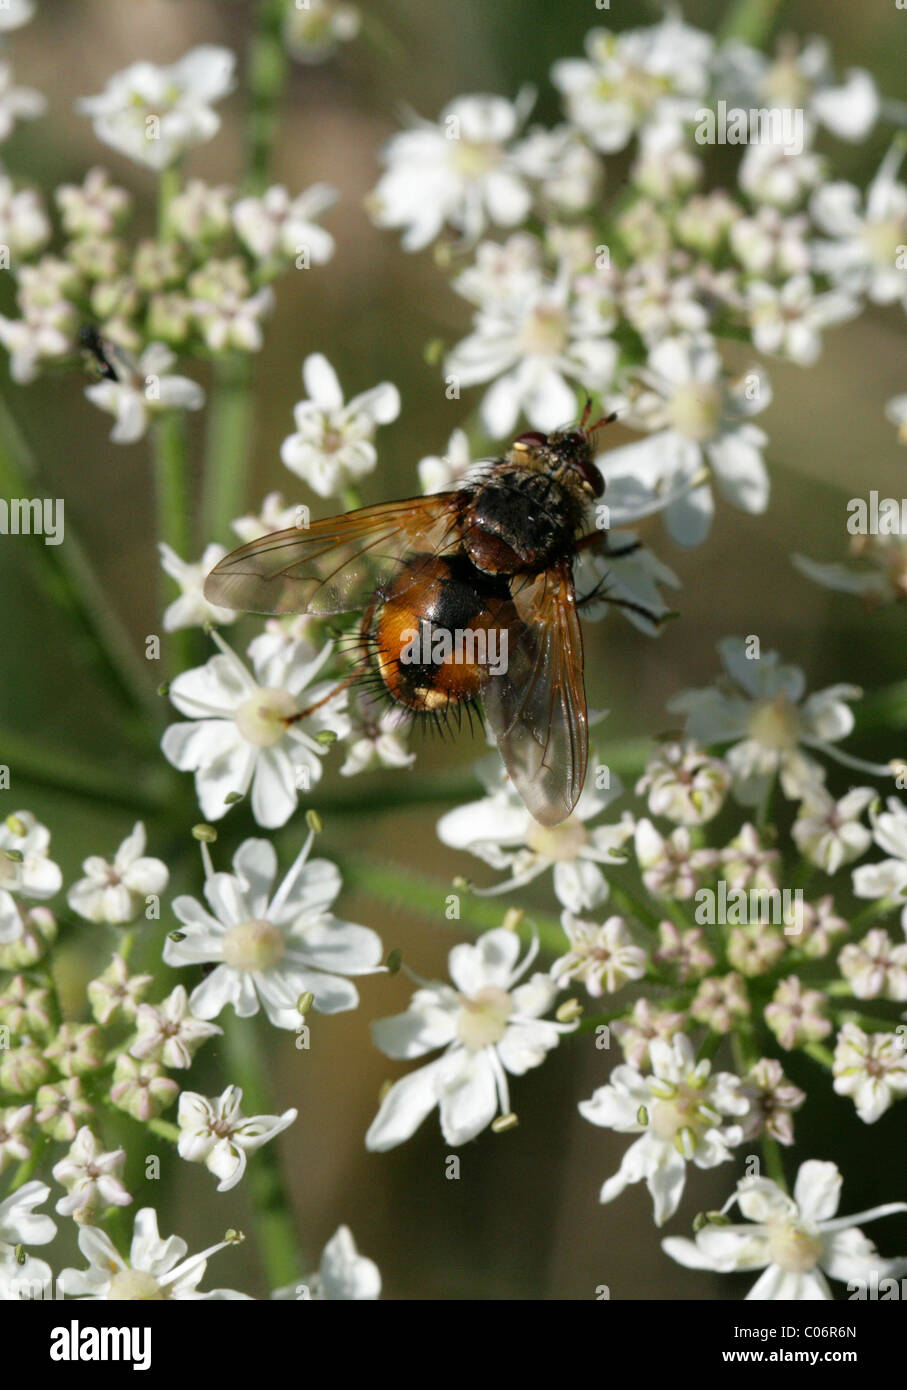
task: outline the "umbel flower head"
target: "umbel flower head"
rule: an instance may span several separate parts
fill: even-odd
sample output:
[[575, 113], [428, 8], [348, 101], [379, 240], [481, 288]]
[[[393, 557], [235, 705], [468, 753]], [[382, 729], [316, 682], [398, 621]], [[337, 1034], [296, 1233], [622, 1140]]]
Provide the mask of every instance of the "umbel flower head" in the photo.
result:
[[691, 1240], [672, 1236], [661, 1243], [668, 1254], [686, 1267], [723, 1272], [764, 1270], [747, 1295], [747, 1300], [830, 1300], [833, 1296], [825, 1276], [851, 1284], [905, 1271], [907, 1261], [883, 1259], [857, 1224], [907, 1210], [907, 1202], [893, 1202], [846, 1217], [836, 1217], [843, 1178], [834, 1163], [811, 1160], [800, 1165], [792, 1199], [775, 1182], [763, 1177], [744, 1177], [721, 1211], [725, 1214], [735, 1203], [749, 1224], [707, 1225]]
[[475, 944], [463, 943], [453, 948], [448, 959], [452, 985], [422, 982], [406, 1012], [371, 1025], [376, 1045], [391, 1058], [413, 1059], [443, 1047], [442, 1055], [391, 1085], [365, 1138], [370, 1150], [386, 1151], [409, 1138], [434, 1108], [439, 1106], [442, 1132], [447, 1143], [457, 1146], [474, 1138], [500, 1114], [510, 1114], [507, 1074], [520, 1075], [540, 1064], [565, 1032], [572, 1031], [576, 1024], [563, 1024], [541, 1018], [554, 1002], [558, 988], [548, 976], [536, 973], [525, 984], [519, 984], [537, 955], [537, 940], [519, 962], [520, 938], [506, 927], [484, 933]]

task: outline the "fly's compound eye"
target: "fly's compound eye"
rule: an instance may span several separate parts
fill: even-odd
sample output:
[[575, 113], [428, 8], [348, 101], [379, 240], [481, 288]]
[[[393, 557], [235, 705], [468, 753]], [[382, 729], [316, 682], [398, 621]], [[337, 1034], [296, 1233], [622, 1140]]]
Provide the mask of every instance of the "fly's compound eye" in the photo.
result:
[[546, 445], [548, 441], [548, 437], [540, 432], [536, 431], [530, 431], [522, 434], [515, 439], [513, 448], [527, 448], [531, 446], [542, 446]]
[[583, 482], [583, 487], [594, 497], [601, 497], [605, 490], [605, 479], [595, 463], [590, 460], [583, 460], [578, 466]]

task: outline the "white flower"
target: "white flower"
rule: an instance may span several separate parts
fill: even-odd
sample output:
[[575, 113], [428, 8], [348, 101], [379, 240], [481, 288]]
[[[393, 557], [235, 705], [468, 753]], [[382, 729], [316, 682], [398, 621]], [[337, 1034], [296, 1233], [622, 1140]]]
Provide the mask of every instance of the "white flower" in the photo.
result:
[[382, 767], [405, 768], [412, 766], [416, 755], [406, 745], [408, 725], [401, 717], [399, 709], [393, 706], [384, 708], [364, 691], [355, 697], [350, 709], [351, 728], [347, 738], [347, 756], [340, 769], [341, 775], [350, 776]]
[[0, 9], [0, 31], [6, 31], [21, 27], [33, 18], [35, 11], [35, 5], [34, 0], [6, 0], [5, 4]]
[[903, 600], [907, 595], [907, 538], [896, 533], [851, 537], [850, 550], [857, 563], [853, 565], [842, 563], [821, 563], [799, 554], [791, 555], [792, 562], [807, 578], [825, 588], [859, 597], [867, 608], [875, 608], [878, 604]]
[[286, 506], [283, 496], [278, 490], [267, 494], [263, 500], [261, 511], [257, 516], [249, 515], [234, 520], [231, 524], [233, 530], [243, 543], [248, 543], [268, 534], [295, 526], [303, 526], [305, 513], [299, 506]]
[[16, 190], [12, 180], [5, 174], [0, 173], [0, 242], [9, 248], [10, 255], [14, 260], [28, 257], [43, 247], [50, 238], [52, 229], [40, 196], [32, 189]]
[[882, 997], [900, 1001], [907, 1000], [907, 944], [894, 945], [885, 930], [877, 928], [870, 931], [860, 943], [849, 943], [842, 948], [838, 958], [838, 964], [842, 977], [848, 981], [856, 998], [865, 999]]
[[224, 817], [231, 792], [244, 796], [251, 786], [253, 816], [259, 824], [271, 828], [285, 824], [297, 806], [299, 788], [306, 790], [321, 777], [320, 759], [326, 750], [312, 735], [327, 727], [341, 737], [348, 731], [344, 714], [347, 692], [342, 692], [302, 722], [298, 717], [303, 691], [313, 705], [332, 688], [332, 681], [312, 685], [332, 653], [331, 641], [316, 655], [307, 642], [286, 640], [282, 634], [267, 632], [254, 639], [248, 649], [255, 675], [214, 632], [220, 651], [203, 666], [179, 674], [170, 685], [170, 701], [191, 721], [169, 726], [164, 735], [161, 746], [168, 760], [182, 771], [194, 771], [200, 806], [207, 821]]
[[699, 296], [699, 289], [692, 273], [675, 274], [665, 257], [653, 257], [632, 266], [624, 277], [621, 298], [624, 315], [650, 347], [673, 333], [698, 333], [708, 326], [709, 313]]
[[821, 183], [825, 172], [825, 161], [807, 146], [799, 153], [795, 153], [781, 143], [758, 142], [747, 145], [738, 169], [738, 183], [754, 204], [770, 204], [784, 211], [791, 210], [802, 201], [803, 197]]
[[19, 1244], [28, 1245], [39, 1245], [46, 1244], [53, 1240], [58, 1230], [52, 1217], [36, 1213], [35, 1208], [45, 1202], [50, 1195], [50, 1189], [46, 1184], [32, 1179], [0, 1202], [0, 1260], [13, 1256], [14, 1247]]
[[283, 37], [290, 55], [302, 63], [321, 63], [333, 55], [339, 43], [353, 40], [359, 32], [361, 17], [357, 7], [339, 0], [308, 0], [305, 5], [287, 7], [283, 23]]
[[311, 991], [316, 1009], [326, 1013], [357, 1007], [359, 995], [350, 977], [379, 971], [383, 945], [373, 930], [335, 917], [330, 909], [342, 886], [338, 869], [326, 859], [307, 860], [315, 835], [310, 832], [296, 861], [275, 892], [277, 857], [273, 846], [266, 840], [245, 840], [233, 857], [234, 874], [208, 872], [204, 892], [211, 911], [189, 895], [176, 898], [172, 910], [182, 924], [180, 941], [166, 940], [163, 959], [170, 966], [216, 963], [216, 968], [193, 990], [188, 1003], [197, 1018], [213, 1019], [230, 1003], [239, 1017], [251, 1017], [263, 1006], [271, 1023], [278, 1027], [296, 1029], [302, 1021], [297, 1006], [300, 997]]
[[84, 861], [83, 867], [86, 877], [76, 882], [68, 891], [67, 902], [71, 909], [90, 922], [117, 925], [131, 921], [139, 914], [149, 895], [160, 895], [167, 888], [170, 872], [161, 860], [145, 856], [146, 832], [142, 822], [137, 822], [131, 833], [120, 845], [111, 864], [99, 856], [91, 856]]
[[692, 897], [698, 885], [702, 870], [712, 869], [717, 857], [716, 851], [707, 849], [694, 850], [690, 830], [684, 825], [678, 826], [664, 838], [647, 817], [636, 821], [634, 833], [634, 848], [644, 884], [652, 895], [672, 897], [682, 900]]
[[653, 1199], [655, 1224], [661, 1227], [677, 1210], [684, 1188], [688, 1161], [700, 1168], [710, 1168], [731, 1158], [730, 1148], [743, 1140], [741, 1123], [731, 1123], [727, 1117], [743, 1118], [750, 1107], [737, 1077], [729, 1073], [712, 1074], [708, 1060], [696, 1063], [690, 1038], [679, 1034], [669, 1042], [656, 1037], [648, 1044], [653, 1074], [644, 1077], [634, 1066], [622, 1064], [614, 1068], [609, 1083], [597, 1089], [590, 1100], [579, 1103], [580, 1113], [594, 1125], [640, 1136], [624, 1156], [619, 1172], [603, 1184], [599, 1199], [606, 1204], [621, 1194], [629, 1184], [644, 1180]]
[[896, 904], [905, 904], [901, 919], [904, 930], [907, 935], [907, 806], [892, 796], [887, 801], [887, 810], [871, 816], [873, 837], [877, 845], [891, 857], [876, 863], [862, 865], [853, 870], [853, 891], [858, 898], [887, 899]]
[[511, 1113], [507, 1074], [520, 1075], [541, 1064], [562, 1034], [576, 1027], [541, 1019], [556, 998], [557, 988], [548, 976], [535, 973], [526, 984], [517, 984], [537, 955], [537, 940], [519, 962], [519, 936], [504, 927], [485, 932], [475, 944], [458, 944], [449, 954], [449, 971], [455, 987], [441, 983], [422, 983], [406, 1012], [371, 1025], [376, 1045], [391, 1058], [412, 1059], [444, 1047], [442, 1055], [396, 1082], [388, 1091], [366, 1136], [366, 1148], [382, 1152], [408, 1139], [435, 1107], [439, 1107], [442, 1133], [447, 1144], [460, 1145], [478, 1136], [498, 1115]]
[[845, 1022], [837, 1035], [833, 1066], [834, 1092], [853, 1099], [859, 1118], [866, 1124], [875, 1123], [895, 1101], [907, 1095], [907, 1058], [902, 1037], [892, 1032], [867, 1033], [852, 1022]]
[[0, 1301], [19, 1301], [49, 1298], [52, 1287], [53, 1274], [50, 1267], [46, 1262], [27, 1255], [21, 1264], [11, 1253], [5, 1259], [0, 1251]]
[[55, 198], [61, 213], [64, 230], [72, 237], [106, 237], [112, 234], [129, 207], [130, 198], [126, 190], [111, 183], [109, 171], [99, 166], [90, 169], [80, 185], [61, 185], [55, 191]]
[[474, 466], [467, 434], [463, 429], [455, 429], [450, 435], [446, 453], [442, 456], [425, 456], [418, 462], [417, 469], [422, 490], [426, 494], [444, 491], [457, 486], [470, 472]]
[[739, 218], [732, 224], [729, 232], [731, 248], [746, 271], [755, 275], [783, 277], [800, 275], [809, 269], [810, 255], [806, 239], [809, 221], [805, 213], [786, 218], [776, 209], [770, 206], [763, 206], [756, 209], [752, 216]]
[[604, 177], [602, 162], [574, 127], [564, 124], [551, 129], [536, 127], [513, 149], [515, 164], [526, 177], [538, 183], [538, 199], [545, 209], [569, 215], [581, 212], [588, 208], [599, 194]]
[[[17, 384], [27, 384], [35, 378], [40, 363], [60, 359], [70, 354], [74, 347], [75, 313], [73, 305], [68, 300], [60, 299], [52, 303], [24, 305], [24, 318], [14, 320], [0, 314], [0, 342], [10, 355], [10, 375]], [[23, 272], [31, 267], [22, 267]]]
[[624, 920], [618, 916], [609, 917], [601, 925], [579, 919], [566, 911], [561, 914], [561, 922], [571, 948], [551, 966], [550, 973], [558, 988], [566, 989], [572, 979], [582, 980], [590, 995], [598, 998], [604, 993], [614, 993], [631, 980], [641, 979], [645, 975], [647, 959], [645, 950], [635, 945]]
[[704, 96], [708, 81], [708, 66], [714, 44], [712, 36], [685, 25], [675, 14], [656, 25], [615, 34], [601, 28], [588, 32], [585, 42], [587, 59], [564, 59], [553, 64], [552, 82], [562, 93], [569, 118], [588, 135], [595, 147], [607, 153], [623, 149], [634, 133], [647, 126], [676, 126], [693, 119], [699, 99]]
[[627, 812], [619, 823], [588, 828], [585, 822], [596, 818], [623, 790], [616, 776], [608, 791], [599, 791], [590, 776], [570, 817], [556, 827], [544, 827], [534, 820], [514, 789], [496, 754], [476, 763], [474, 771], [487, 790], [487, 796], [446, 813], [438, 822], [437, 833], [441, 842], [453, 848], [467, 850], [497, 870], [510, 870], [510, 877], [485, 893], [497, 894], [524, 885], [553, 867], [553, 888], [559, 900], [569, 911], [578, 914], [600, 906], [608, 896], [608, 884], [599, 866], [626, 862], [623, 847], [634, 831], [632, 819]]
[[900, 1273], [905, 1261], [883, 1259], [857, 1224], [907, 1210], [905, 1202], [890, 1203], [847, 1217], [836, 1217], [843, 1178], [834, 1163], [810, 1160], [800, 1165], [792, 1198], [769, 1178], [750, 1176], [740, 1179], [735, 1192], [722, 1209], [723, 1214], [736, 1203], [749, 1224], [708, 1224], [691, 1240], [671, 1236], [662, 1242], [665, 1252], [686, 1267], [724, 1272], [764, 1270], [747, 1295], [747, 1300], [821, 1301], [834, 1298], [825, 1276], [844, 1282], [867, 1281], [872, 1274]]
[[201, 387], [189, 378], [168, 373], [177, 358], [163, 343], [153, 343], [145, 350], [136, 364], [134, 373], [119, 380], [104, 379], [85, 388], [86, 397], [101, 410], [115, 417], [116, 423], [110, 437], [113, 442], [123, 444], [135, 442], [144, 435], [154, 414], [171, 409], [198, 410], [204, 405], [205, 395]]
[[400, 410], [399, 392], [391, 382], [384, 382], [344, 403], [342, 391], [334, 369], [322, 354], [311, 354], [304, 360], [302, 373], [308, 399], [298, 402], [293, 409], [297, 432], [287, 437], [281, 447], [281, 457], [285, 465], [322, 497], [338, 495], [351, 483], [357, 482], [375, 468], [377, 455], [373, 440], [377, 426], [390, 423], [397, 418]]
[[871, 831], [861, 823], [861, 815], [876, 797], [873, 788], [856, 787], [837, 801], [821, 786], [814, 786], [807, 791], [791, 831], [795, 843], [805, 857], [829, 874], [835, 874], [841, 866], [857, 859], [868, 849], [872, 839]]
[[281, 1300], [313, 1300], [372, 1301], [380, 1298], [381, 1278], [377, 1265], [371, 1260], [359, 1254], [353, 1237], [348, 1227], [341, 1225], [323, 1250], [319, 1269], [299, 1281], [274, 1291], [270, 1297]]
[[213, 568], [227, 553], [224, 547], [216, 543], [208, 544], [198, 562], [193, 563], [182, 560], [170, 546], [163, 542], [158, 542], [162, 568], [179, 584], [181, 595], [166, 608], [163, 617], [164, 630], [169, 632], [189, 627], [232, 623], [238, 615], [236, 611], [211, 604], [205, 599], [203, 592], [204, 580]]
[[635, 627], [649, 635], [659, 635], [662, 621], [672, 611], [660, 592], [660, 586], [677, 589], [681, 586], [677, 575], [648, 548], [639, 542], [635, 531], [613, 530], [608, 531], [608, 548], [589, 547], [578, 556], [574, 568], [574, 577], [578, 596], [583, 602], [582, 614], [585, 621], [596, 621], [616, 609]]
[[315, 221], [337, 201], [337, 191], [327, 183], [312, 186], [292, 200], [286, 188], [280, 185], [271, 186], [260, 198], [249, 197], [238, 200], [232, 208], [233, 223], [239, 237], [258, 260], [267, 261], [276, 255], [291, 259], [306, 255], [308, 262], [315, 265], [325, 264], [332, 257], [335, 247], [334, 238]]
[[607, 481], [609, 504], [629, 511], [632, 500], [647, 494], [649, 501], [637, 514], [663, 506], [668, 531], [679, 545], [694, 546], [704, 541], [711, 527], [715, 505], [709, 480], [713, 478], [728, 501], [747, 513], [762, 514], [768, 505], [769, 481], [761, 453], [768, 437], [747, 419], [770, 404], [771, 390], [764, 376], [753, 373], [733, 382], [725, 378], [716, 344], [707, 335], [662, 340], [651, 350], [646, 368], [639, 369], [639, 388], [634, 390], [625, 423], [652, 432], [647, 439], [602, 454], [598, 461]]
[[185, 1091], [181, 1093], [178, 1114], [180, 1133], [177, 1152], [189, 1162], [202, 1162], [219, 1180], [217, 1191], [227, 1191], [236, 1186], [244, 1175], [247, 1164], [247, 1156], [286, 1129], [296, 1120], [298, 1112], [295, 1108], [288, 1109], [281, 1116], [269, 1115], [246, 1117], [241, 1114], [242, 1089], [229, 1085], [219, 1098], [208, 1099], [197, 1093]]
[[512, 103], [498, 96], [474, 95], [457, 98], [445, 107], [436, 125], [415, 117], [413, 128], [390, 138], [381, 156], [386, 168], [369, 199], [369, 210], [378, 226], [404, 229], [402, 244], [406, 251], [418, 251], [435, 239], [447, 223], [471, 241], [478, 237], [489, 223], [511, 227], [523, 222], [531, 207], [530, 193], [508, 145], [518, 133], [534, 101], [534, 94], [527, 88]]
[[[617, 362], [617, 345], [608, 336], [615, 319], [598, 314], [592, 299], [575, 293], [565, 266], [553, 282], [538, 273], [517, 298], [496, 298], [480, 307], [474, 318], [474, 330], [452, 349], [445, 360], [444, 372], [464, 388], [496, 379], [479, 406], [482, 422], [490, 435], [499, 439], [511, 433], [522, 410], [532, 427], [547, 433], [569, 421], [576, 413], [576, 396], [567, 379], [572, 379], [589, 391], [602, 392], [611, 382]], [[453, 287], [463, 293], [463, 281], [457, 280]], [[467, 285], [470, 298], [475, 286]]]
[[647, 794], [649, 812], [655, 816], [663, 816], [677, 824], [690, 826], [705, 824], [717, 815], [723, 804], [730, 786], [730, 775], [722, 761], [706, 754], [692, 742], [683, 743], [672, 742], [661, 745], [647, 763], [644, 775], [637, 783], [635, 789], [637, 795]]
[[885, 407], [885, 417], [898, 427], [898, 442], [907, 445], [907, 393], [895, 397], [888, 401]]
[[214, 137], [221, 121], [211, 106], [233, 90], [235, 57], [226, 47], [203, 45], [193, 48], [175, 63], [165, 67], [142, 60], [109, 78], [103, 94], [79, 100], [76, 109], [92, 118], [96, 137], [142, 165], [161, 171], [191, 148]]
[[67, 1195], [57, 1201], [55, 1209], [59, 1215], [72, 1216], [78, 1224], [88, 1223], [103, 1207], [128, 1205], [132, 1199], [117, 1175], [125, 1163], [126, 1153], [124, 1148], [105, 1152], [99, 1140], [87, 1126], [83, 1126], [78, 1132], [65, 1157], [55, 1164], [52, 1170], [54, 1179], [66, 1189]]
[[18, 119], [29, 119], [39, 116], [44, 112], [46, 105], [45, 97], [35, 89], [15, 86], [11, 64], [0, 62], [0, 142], [5, 141], [12, 133]]
[[187, 1259], [188, 1246], [180, 1237], [172, 1236], [164, 1240], [159, 1236], [157, 1215], [153, 1208], [147, 1207], [136, 1212], [128, 1261], [122, 1257], [105, 1231], [93, 1226], [83, 1225], [78, 1233], [79, 1248], [90, 1264], [86, 1270], [70, 1268], [62, 1270], [57, 1281], [65, 1296], [91, 1300], [125, 1301], [138, 1300], [202, 1300], [245, 1299], [247, 1295], [221, 1289], [202, 1294], [197, 1286], [204, 1276], [208, 1258], [233, 1242], [224, 1240]]
[[9, 815], [0, 825], [0, 945], [6, 945], [18, 939], [23, 934], [23, 919], [13, 894], [28, 898], [45, 899], [54, 896], [62, 886], [62, 874], [58, 865], [49, 858], [50, 833], [30, 812], [22, 810]]
[[781, 41], [775, 56], [770, 58], [748, 45], [733, 41], [722, 46], [719, 56], [719, 82], [721, 93], [734, 106], [800, 111], [811, 122], [825, 127], [840, 139], [859, 143], [868, 136], [880, 112], [880, 101], [874, 80], [865, 69], [849, 68], [842, 84], [835, 77], [828, 41], [824, 38], [811, 36], [799, 47], [796, 40]]
[[816, 294], [812, 278], [806, 274], [793, 277], [780, 286], [773, 286], [764, 281], [751, 281], [746, 290], [746, 311], [749, 319], [754, 345], [761, 353], [783, 355], [801, 366], [810, 365], [816, 361], [821, 351], [821, 331], [829, 326], [843, 322], [858, 315], [861, 306], [854, 298], [837, 291]]
[[863, 694], [859, 687], [841, 683], [804, 698], [805, 678], [799, 667], [780, 665], [778, 653], [771, 651], [749, 659], [747, 643], [741, 638], [726, 638], [717, 645], [727, 678], [720, 685], [685, 691], [669, 702], [668, 709], [686, 716], [685, 734], [702, 745], [734, 743], [723, 755], [733, 774], [735, 793], [743, 805], [758, 805], [777, 773], [784, 793], [790, 799], [802, 799], [808, 790], [824, 780], [824, 771], [804, 749], [815, 750], [844, 764], [875, 775], [890, 775], [890, 768], [873, 765], [852, 757], [833, 746], [853, 730], [854, 718], [848, 704]]
[[844, 182], [827, 183], [814, 194], [810, 204], [811, 215], [818, 228], [830, 239], [813, 243], [814, 266], [849, 294], [866, 295], [873, 303], [886, 304], [899, 301], [907, 306], [907, 288], [904, 271], [900, 264], [902, 246], [907, 243], [907, 188], [896, 180], [903, 152], [896, 143], [883, 160], [877, 173], [867, 190], [862, 212], [860, 191], [854, 186]]
[[[149, 1059], [161, 1062], [164, 1067], [186, 1070], [191, 1064], [194, 1053], [208, 1038], [223, 1033], [218, 1026], [202, 1020], [193, 1014], [185, 988], [178, 984], [159, 1005], [139, 1004], [135, 1016], [136, 1037], [128, 1049], [131, 1056], [142, 1060]], [[169, 938], [165, 946], [173, 944]]]

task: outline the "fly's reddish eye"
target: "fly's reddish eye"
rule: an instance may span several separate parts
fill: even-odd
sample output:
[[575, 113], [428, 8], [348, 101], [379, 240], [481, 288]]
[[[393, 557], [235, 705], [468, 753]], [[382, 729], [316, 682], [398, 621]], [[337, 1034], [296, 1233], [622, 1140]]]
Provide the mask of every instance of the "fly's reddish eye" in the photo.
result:
[[514, 445], [524, 444], [545, 445], [547, 442], [547, 436], [537, 431], [531, 431], [522, 434], [515, 439]]
[[591, 487], [595, 497], [601, 496], [605, 490], [605, 482], [603, 476], [597, 466], [590, 460], [583, 460], [577, 465], [584, 479]]

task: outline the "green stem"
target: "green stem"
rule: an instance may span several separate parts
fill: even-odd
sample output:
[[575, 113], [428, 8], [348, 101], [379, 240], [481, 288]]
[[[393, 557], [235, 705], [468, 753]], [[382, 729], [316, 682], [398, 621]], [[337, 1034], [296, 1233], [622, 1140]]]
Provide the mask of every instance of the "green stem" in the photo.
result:
[[247, 88], [249, 102], [246, 125], [247, 171], [244, 186], [246, 193], [259, 194], [266, 188], [269, 180], [272, 154], [280, 117], [280, 106], [286, 85], [289, 62], [282, 36], [282, 27], [287, 0], [259, 0], [254, 34], [250, 46], [248, 59]]
[[766, 1134], [761, 1137], [761, 1144], [764, 1166], [767, 1174], [784, 1192], [788, 1191], [781, 1147], [777, 1140]]
[[49, 1136], [42, 1133], [36, 1138], [33, 1151], [29, 1158], [22, 1160], [15, 1172], [7, 1189], [6, 1195], [10, 1196], [32, 1178], [39, 1167], [45, 1151], [50, 1142]]
[[[380, 863], [355, 852], [332, 856], [338, 862], [346, 888], [365, 893], [393, 907], [419, 913], [437, 921], [451, 920], [468, 930], [481, 931], [501, 926], [511, 904], [504, 899], [484, 898], [456, 891], [449, 884], [419, 875], [406, 868]], [[554, 915], [531, 911], [518, 929], [522, 939], [531, 940], [533, 924], [537, 932], [542, 949], [551, 954], [562, 955], [566, 944], [563, 929]], [[465, 920], [445, 918], [448, 897], [459, 897]]]
[[[272, 1143], [268, 1143], [250, 1156], [247, 1178], [252, 1200], [258, 1243], [270, 1290], [285, 1285], [298, 1277], [301, 1266], [291, 1203], [282, 1178], [276, 1149]], [[267, 1077], [267, 1068], [255, 1020], [240, 1020], [231, 1012], [223, 1016], [224, 1035], [222, 1040], [225, 1080], [242, 1089], [242, 1110], [245, 1115], [271, 1114], [273, 1107]]]
[[[190, 517], [190, 502], [184, 416], [182, 412], [166, 411], [155, 421], [153, 438], [159, 539], [165, 541], [181, 559], [189, 561], [194, 559]], [[187, 628], [171, 633], [174, 670], [181, 671], [191, 664], [192, 634]], [[171, 596], [169, 577], [161, 571], [160, 581], [161, 611], [168, 605]]]
[[206, 543], [216, 539], [227, 545], [230, 541], [230, 523], [244, 512], [246, 504], [247, 475], [254, 407], [251, 389], [252, 364], [248, 355], [235, 354], [218, 359], [214, 367], [214, 382], [209, 411], [205, 452], [202, 512], [203, 532]]
[[784, 4], [784, 0], [737, 0], [729, 8], [718, 32], [718, 36], [723, 43], [732, 38], [758, 48], [764, 46], [771, 35], [779, 12]]
[[136, 769], [131, 776], [102, 765], [95, 760], [84, 760], [57, 746], [48, 746], [4, 729], [0, 729], [0, 761], [13, 768], [15, 777], [20, 781], [51, 788], [102, 802], [110, 806], [119, 806], [141, 815], [157, 814], [167, 803], [170, 779], [162, 767]]
[[[46, 545], [42, 537], [30, 537], [30, 556], [38, 582], [50, 601], [68, 617], [72, 625], [70, 641], [77, 647], [96, 676], [127, 709], [147, 720], [149, 713], [159, 718], [159, 708], [149, 677], [147, 664], [140, 658], [93, 571], [71, 522], [65, 519], [65, 539], [62, 545]], [[7, 497], [27, 497], [40, 482], [34, 460], [5, 401], [0, 397], [0, 492]]]

